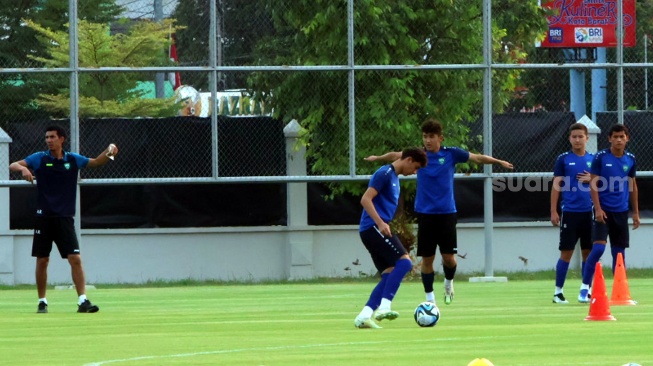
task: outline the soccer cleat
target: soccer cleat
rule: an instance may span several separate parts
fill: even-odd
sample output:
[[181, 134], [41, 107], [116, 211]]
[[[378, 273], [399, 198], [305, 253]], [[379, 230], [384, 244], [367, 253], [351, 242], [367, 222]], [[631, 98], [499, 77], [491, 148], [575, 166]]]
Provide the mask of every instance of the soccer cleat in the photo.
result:
[[77, 312], [80, 313], [94, 313], [99, 311], [99, 307], [95, 305], [93, 305], [87, 298], [82, 304], [78, 305], [78, 309]]
[[37, 313], [48, 313], [48, 311], [47, 307], [48, 307], [47, 303], [40, 301], [38, 305]]
[[354, 323], [355, 327], [362, 329], [381, 329], [382, 327], [377, 324], [370, 318], [362, 318], [358, 316], [354, 319]]
[[590, 298], [588, 294], [588, 290], [586, 289], [581, 289], [578, 298], [578, 302], [581, 303], [588, 303], [590, 302]]
[[565, 298], [562, 292], [557, 294], [555, 294], [553, 298], [553, 303], [563, 304], [567, 304], [569, 303]]
[[444, 302], [447, 306], [448, 305], [451, 303], [454, 296], [454, 293], [453, 284], [449, 285], [451, 286], [445, 286], [444, 291], [445, 289], [444, 298]]
[[384, 319], [392, 320], [396, 319], [399, 315], [399, 313], [395, 311], [393, 311], [389, 309], [381, 309], [377, 310], [374, 316], [374, 318], [378, 321], [380, 321]]

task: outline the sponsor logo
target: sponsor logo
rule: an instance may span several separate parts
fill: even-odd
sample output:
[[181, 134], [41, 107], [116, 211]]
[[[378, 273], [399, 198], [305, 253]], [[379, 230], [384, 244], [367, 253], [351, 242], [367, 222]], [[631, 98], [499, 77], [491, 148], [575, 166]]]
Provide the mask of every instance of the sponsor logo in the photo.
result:
[[603, 43], [603, 28], [580, 27], [576, 27], [578, 28], [574, 28], [575, 34], [575, 43], [579, 43], [583, 44], [588, 43]]
[[563, 29], [561, 28], [550, 28], [548, 34], [548, 39], [550, 43], [562, 43], [563, 41]]

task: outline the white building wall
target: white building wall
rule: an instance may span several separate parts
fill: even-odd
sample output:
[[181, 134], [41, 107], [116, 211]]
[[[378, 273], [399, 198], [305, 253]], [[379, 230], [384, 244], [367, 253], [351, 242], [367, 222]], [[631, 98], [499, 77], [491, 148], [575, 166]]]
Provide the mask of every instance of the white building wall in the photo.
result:
[[[373, 265], [359, 238], [356, 226], [331, 226], [327, 227], [304, 227], [293, 230], [293, 234], [309, 234], [313, 240], [307, 252], [310, 257], [302, 260], [296, 258], [299, 254], [291, 254], [290, 231], [284, 227], [189, 229], [82, 230], [82, 256], [88, 284], [117, 283], [137, 284], [158, 280], [206, 280], [239, 281], [283, 280], [291, 278], [292, 261], [304, 267], [315, 277], [345, 277], [376, 273]], [[557, 246], [558, 230], [547, 223], [496, 224], [494, 231], [493, 258], [494, 271], [533, 271], [554, 269], [559, 253]], [[0, 283], [7, 284], [34, 284], [34, 259], [30, 256], [32, 231], [20, 231], [0, 232]], [[460, 273], [484, 272], [484, 242], [483, 227], [476, 224], [460, 224], [459, 229], [459, 252], [458, 267]], [[650, 239], [653, 234], [653, 222], [647, 222], [631, 233], [631, 247], [627, 252], [627, 264], [629, 268], [653, 268], [653, 243]], [[67, 284], [71, 283], [68, 263], [53, 248], [48, 279], [50, 284]], [[611, 257], [608, 249], [601, 260], [605, 268], [611, 267]]]

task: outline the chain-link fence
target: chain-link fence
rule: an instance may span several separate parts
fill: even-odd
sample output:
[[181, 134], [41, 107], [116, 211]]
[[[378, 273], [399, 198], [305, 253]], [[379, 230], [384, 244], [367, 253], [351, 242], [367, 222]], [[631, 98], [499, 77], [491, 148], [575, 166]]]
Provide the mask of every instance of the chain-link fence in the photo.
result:
[[[31, 1], [0, 8], [0, 126], [12, 140], [6, 157], [0, 149], [0, 161], [18, 161], [33, 151], [44, 150], [43, 128], [50, 123], [62, 123], [72, 131], [67, 147], [94, 157], [111, 141], [122, 148], [115, 165], [82, 174], [82, 184], [206, 182], [262, 182], [363, 180], [378, 167], [362, 158], [421, 143], [420, 122], [431, 116], [444, 122], [447, 145], [459, 145], [477, 152], [488, 152], [514, 163], [518, 175], [550, 175], [554, 157], [567, 148], [564, 128], [537, 125], [544, 119], [566, 124], [573, 120], [555, 113], [585, 114], [602, 127], [617, 122], [641, 126], [633, 138], [644, 177], [651, 173], [652, 150], [646, 146], [653, 132], [646, 124], [650, 119], [649, 71], [653, 71], [649, 58], [653, 5], [650, 0], [637, 2], [635, 46], [627, 47], [561, 49], [536, 47], [535, 39], [548, 31], [546, 13], [533, 2], [506, 0], [456, 2], [444, 1], [383, 1], [143, 0]], [[286, 175], [283, 128], [293, 118], [304, 128], [300, 140], [307, 148], [307, 176]], [[477, 166], [461, 166], [461, 176], [485, 176]], [[530, 159], [534, 142], [549, 152], [541, 159]], [[17, 185], [20, 177], [5, 175], [0, 185]], [[519, 135], [529, 135], [529, 141], [520, 140]]]

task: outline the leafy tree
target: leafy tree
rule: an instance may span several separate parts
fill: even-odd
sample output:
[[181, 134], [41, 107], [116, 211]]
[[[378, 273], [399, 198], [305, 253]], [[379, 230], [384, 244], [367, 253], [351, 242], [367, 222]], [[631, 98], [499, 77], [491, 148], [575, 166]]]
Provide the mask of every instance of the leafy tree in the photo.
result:
[[[164, 51], [170, 44], [170, 32], [179, 29], [174, 24], [174, 20], [169, 19], [159, 22], [142, 21], [132, 25], [126, 34], [110, 35], [109, 25], [93, 23], [84, 20], [78, 22], [79, 45], [79, 66], [88, 68], [105, 67], [128, 67], [161, 66], [170, 62]], [[154, 117], [174, 115], [180, 106], [167, 99], [142, 100], [140, 93], [132, 91], [143, 77], [140, 73], [79, 73], [80, 93], [80, 115], [84, 117], [95, 116], [150, 116]], [[43, 27], [30, 20], [25, 20], [26, 25], [37, 32], [41, 41], [47, 45], [46, 51], [49, 57], [41, 57], [31, 56], [31, 58], [47, 67], [67, 67], [69, 50], [69, 37], [67, 31], [54, 31]], [[41, 94], [37, 103], [58, 116], [68, 116], [70, 103], [68, 90], [64, 89], [59, 95]]]
[[[4, 2], [0, 9], [0, 67], [9, 68], [34, 67], [43, 66], [27, 56], [45, 56], [45, 46], [36, 39], [36, 32], [23, 24], [22, 19], [30, 19], [46, 28], [54, 30], [64, 30], [68, 20], [68, 0], [20, 0]], [[33, 118], [46, 115], [33, 102], [39, 92], [53, 92], [52, 87], [53, 82], [47, 76], [33, 77], [35, 74], [0, 73], [0, 103], [3, 107], [0, 111], [0, 126], [7, 121], [14, 120], [27, 115]], [[115, 0], [86, 0], [81, 2], [78, 7], [78, 16], [83, 19], [99, 23], [108, 23], [114, 19], [122, 12], [122, 8], [115, 4]], [[54, 80], [62, 79], [55, 75], [51, 75]]]
[[[356, 99], [356, 162], [362, 162], [362, 157], [421, 143], [419, 125], [429, 115], [442, 121], [446, 128], [447, 144], [466, 145], [469, 129], [465, 121], [476, 121], [481, 114], [483, 71], [469, 70], [436, 71], [402, 70], [386, 72], [374, 71], [357, 71], [355, 75]], [[355, 54], [357, 63], [371, 65], [482, 64], [482, 1], [458, 2], [447, 0], [362, 0], [355, 3]], [[249, 80], [257, 98], [269, 98], [277, 116], [283, 120], [298, 119], [306, 130], [307, 154], [311, 160], [313, 172], [317, 174], [348, 174], [349, 158], [347, 153], [349, 140], [347, 97], [347, 74], [340, 72], [291, 72], [285, 73], [257, 73]], [[284, 3], [283, 10], [263, 1], [274, 22], [275, 31], [261, 39], [257, 46], [255, 58], [258, 65], [341, 65], [347, 63], [347, 46], [346, 1], [298, 0]], [[494, 61], [515, 63], [527, 57], [523, 44], [543, 35], [546, 25], [544, 11], [534, 3], [517, 0], [494, 1], [493, 44]], [[520, 74], [520, 70], [494, 70], [495, 111], [500, 112], [510, 98]], [[370, 174], [373, 166], [360, 164], [357, 173]]]

